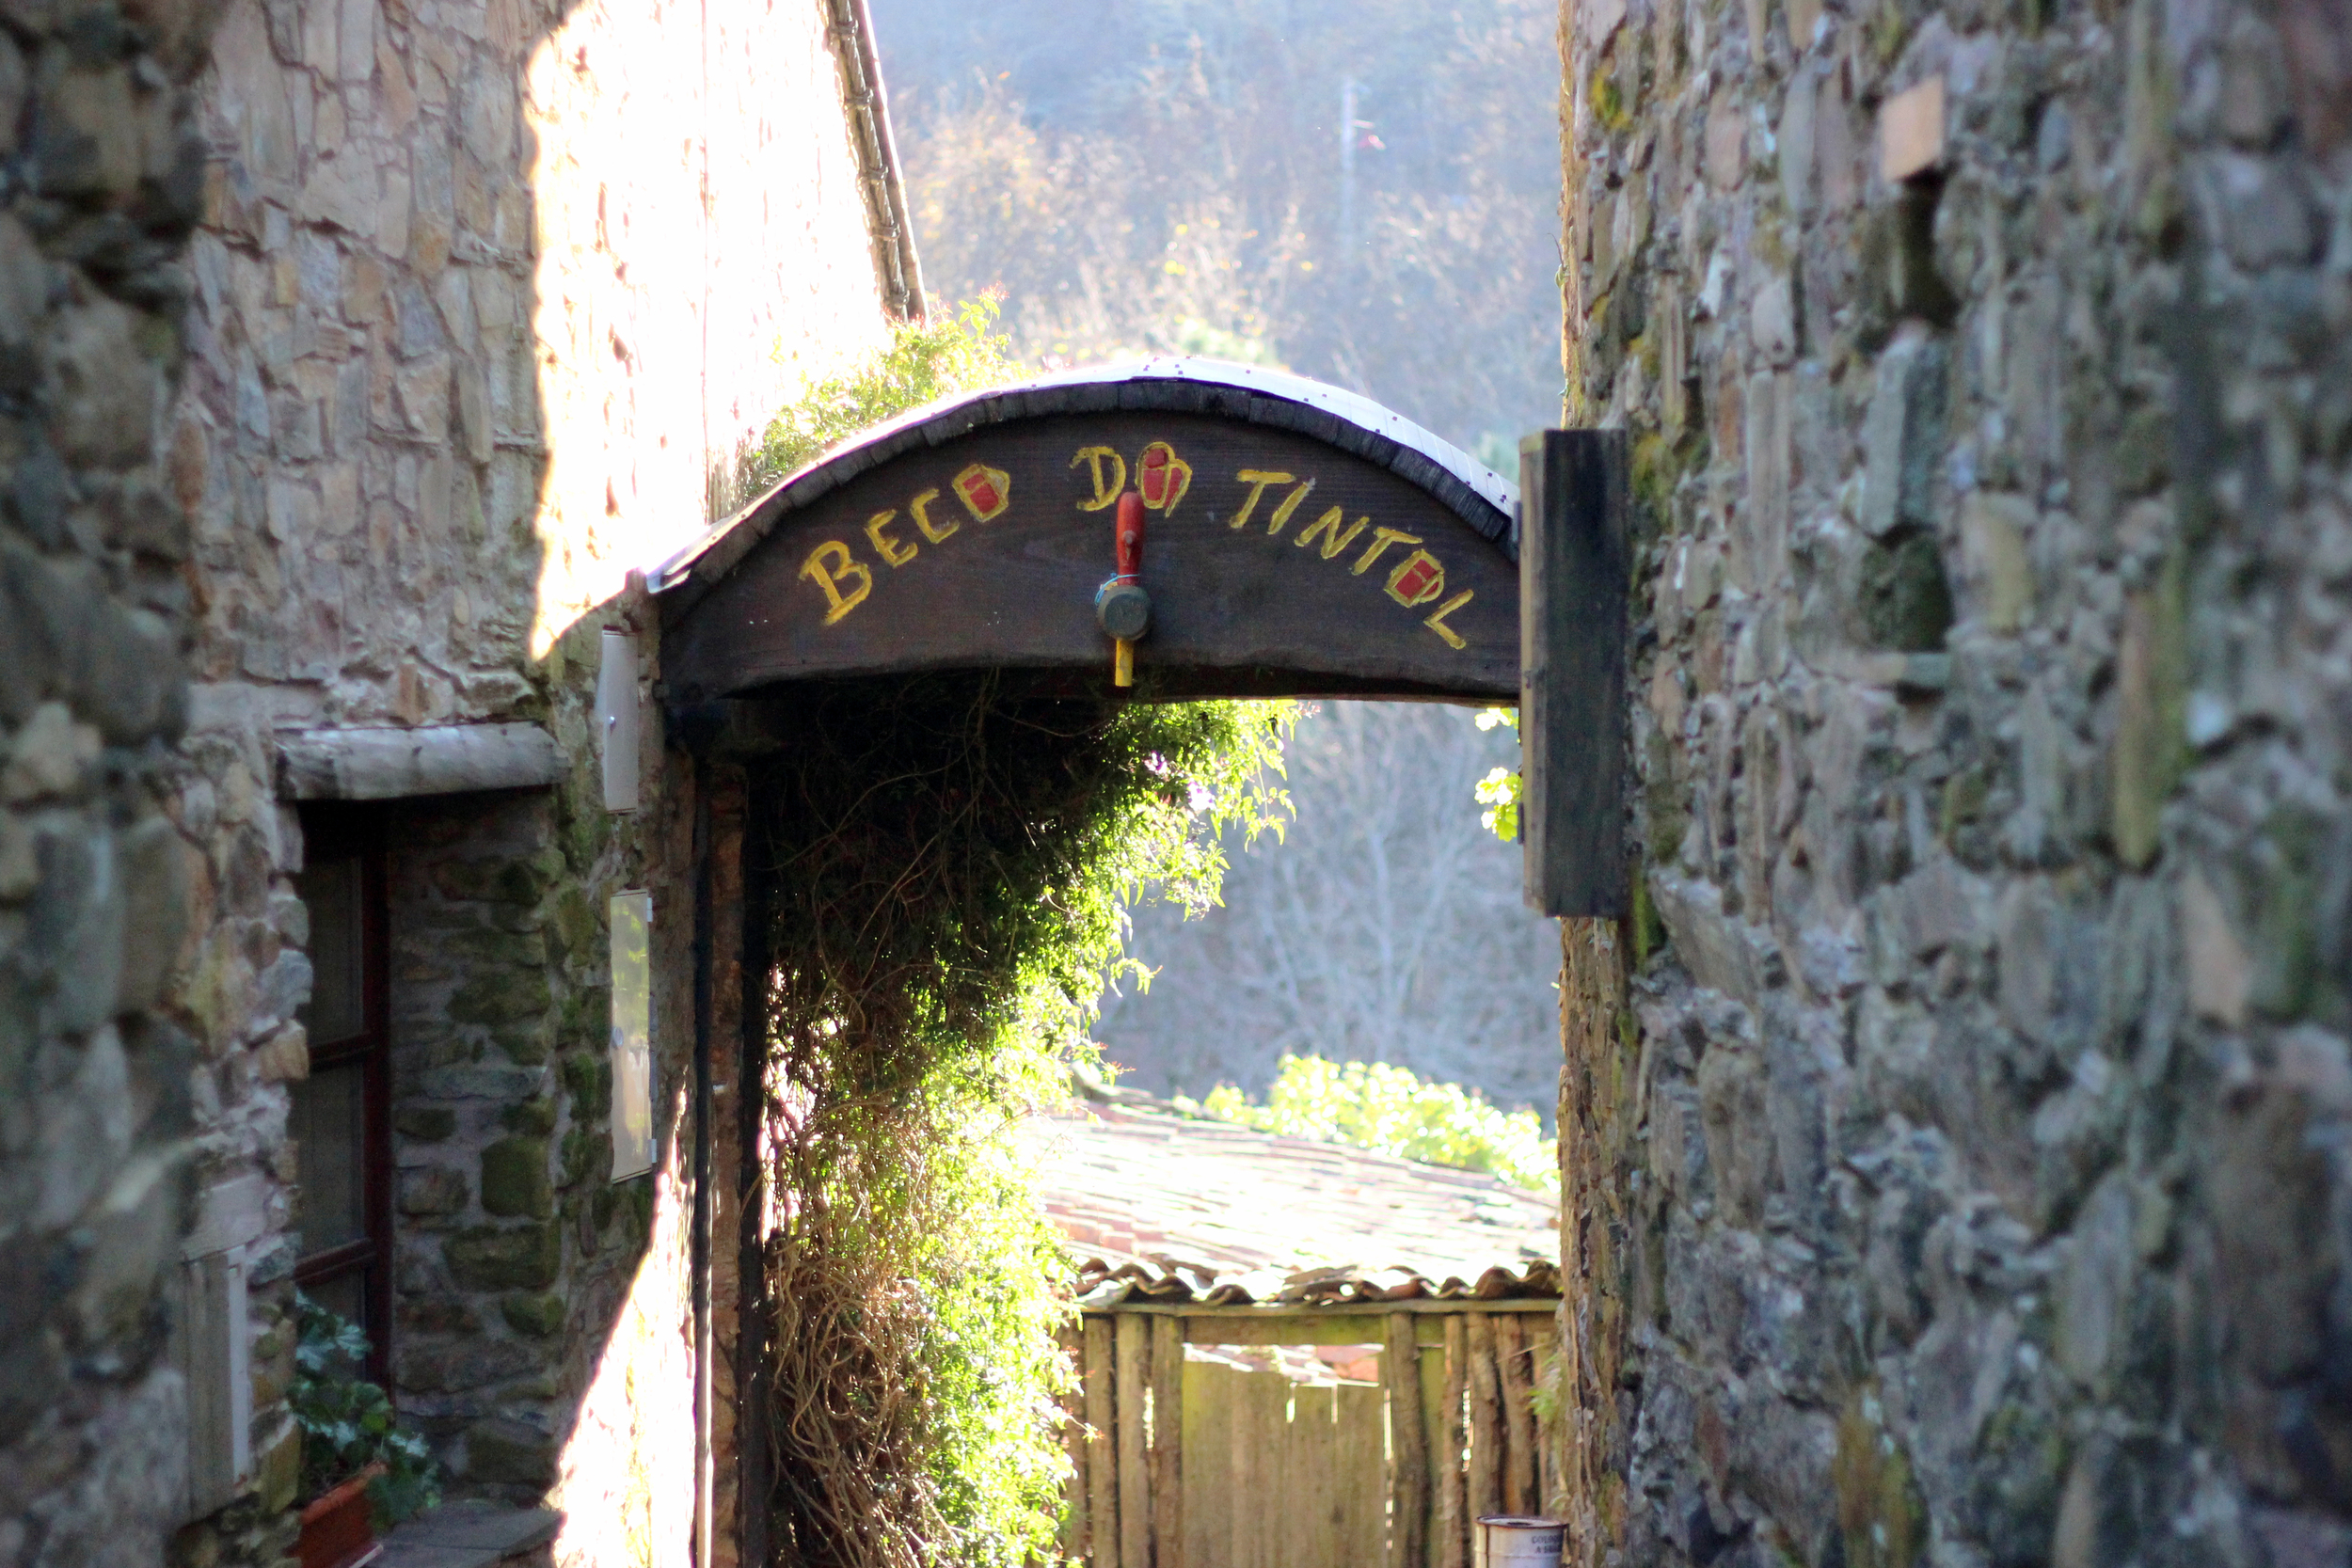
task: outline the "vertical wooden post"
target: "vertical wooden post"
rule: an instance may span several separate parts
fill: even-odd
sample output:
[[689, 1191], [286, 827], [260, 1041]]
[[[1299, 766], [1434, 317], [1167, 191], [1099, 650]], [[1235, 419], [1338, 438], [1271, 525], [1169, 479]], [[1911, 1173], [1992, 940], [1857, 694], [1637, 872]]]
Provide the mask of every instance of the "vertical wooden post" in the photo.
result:
[[1520, 1314], [1498, 1314], [1494, 1319], [1502, 1386], [1502, 1405], [1506, 1436], [1503, 1468], [1503, 1511], [1511, 1514], [1527, 1515], [1541, 1512], [1542, 1502], [1537, 1481], [1537, 1450], [1536, 1423], [1532, 1400], [1531, 1358]]
[[1466, 1317], [1470, 1379], [1470, 1441], [1467, 1521], [1503, 1512], [1502, 1478], [1505, 1440], [1494, 1313], [1477, 1312]]
[[1625, 1006], [1626, 967], [1624, 942], [1616, 922], [1601, 919], [1564, 919], [1561, 995], [1564, 1057], [1557, 1121], [1562, 1179], [1559, 1480], [1568, 1528], [1565, 1560], [1572, 1568], [1597, 1568], [1615, 1543], [1622, 1521], [1622, 1485], [1612, 1470], [1609, 1448], [1622, 1354], [1624, 1309], [1614, 1248], [1625, 1223], [1627, 1199], [1620, 1150], [1633, 1086], [1617, 1022]]
[[1072, 1562], [1084, 1562], [1091, 1553], [1086, 1531], [1089, 1518], [1089, 1452], [1083, 1373], [1085, 1363], [1083, 1328], [1074, 1320], [1057, 1331], [1057, 1341], [1077, 1376], [1073, 1386], [1059, 1398], [1064, 1416], [1063, 1440], [1073, 1469], [1064, 1490], [1065, 1513], [1059, 1542], [1063, 1556]]
[[1386, 1560], [1388, 1568], [1427, 1568], [1430, 1465], [1428, 1435], [1422, 1418], [1416, 1326], [1412, 1313], [1392, 1312], [1386, 1316], [1381, 1374], [1386, 1392], [1391, 1462], [1390, 1476], [1391, 1513]]
[[1152, 1336], [1150, 1354], [1152, 1380], [1152, 1533], [1155, 1568], [1184, 1568], [1182, 1456], [1182, 1415], [1185, 1365], [1183, 1324], [1179, 1318], [1170, 1315], [1152, 1317]]
[[1469, 1379], [1468, 1328], [1461, 1315], [1450, 1315], [1444, 1321], [1443, 1395], [1438, 1427], [1440, 1462], [1437, 1478], [1438, 1492], [1437, 1540], [1431, 1559], [1436, 1568], [1469, 1568], [1469, 1539], [1467, 1482], [1464, 1466], [1467, 1439], [1465, 1417]]
[[1115, 1328], [1117, 1455], [1120, 1560], [1122, 1568], [1150, 1568], [1152, 1537], [1151, 1468], [1145, 1420], [1148, 1397], [1151, 1320], [1140, 1313], [1113, 1314]]
[[1091, 1568], [1120, 1568], [1117, 1457], [1115, 1434], [1114, 1336], [1112, 1317], [1097, 1313], [1085, 1317], [1083, 1386], [1087, 1423], [1089, 1429], [1087, 1462], [1089, 1532]]
[[1627, 512], [1628, 450], [1623, 431], [1543, 431], [1521, 441], [1521, 654], [1520, 732], [1523, 779], [1519, 820], [1524, 849], [1526, 901], [1538, 912], [1554, 916], [1622, 918], [1627, 912], [1624, 796], [1626, 717], [1626, 647], [1630, 563]]

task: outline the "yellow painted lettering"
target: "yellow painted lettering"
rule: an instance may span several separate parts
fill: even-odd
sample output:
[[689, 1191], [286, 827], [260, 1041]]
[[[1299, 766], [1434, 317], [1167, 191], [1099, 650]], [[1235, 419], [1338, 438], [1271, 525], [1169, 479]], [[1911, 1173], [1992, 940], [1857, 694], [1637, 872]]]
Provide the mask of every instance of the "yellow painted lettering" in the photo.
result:
[[1271, 485], [1294, 483], [1294, 476], [1285, 472], [1241, 470], [1237, 475], [1238, 482], [1251, 486], [1250, 494], [1228, 525], [1234, 530], [1242, 529], [1250, 519], [1263, 491]]
[[1445, 624], [1446, 618], [1471, 601], [1475, 591], [1465, 591], [1454, 596], [1425, 620], [1424, 625], [1434, 631], [1452, 647], [1458, 650], [1466, 647], [1465, 640]]
[[[830, 626], [837, 623], [868, 596], [874, 581], [869, 568], [856, 560], [848, 546], [838, 540], [827, 540], [813, 549], [803, 562], [799, 575], [817, 583], [830, 605], [822, 624]], [[853, 578], [857, 585], [845, 594], [841, 584]]]
[[1137, 467], [1137, 486], [1147, 508], [1171, 517], [1178, 504], [1188, 492], [1193, 471], [1168, 442], [1155, 441], [1147, 446], [1139, 456]]
[[930, 489], [914, 498], [909, 504], [910, 514], [924, 537], [932, 544], [940, 544], [960, 530], [961, 521], [950, 518], [944, 527], [935, 526], [928, 516], [927, 507], [939, 497], [938, 489]]
[[1268, 529], [1269, 538], [1279, 534], [1313, 489], [1317, 481], [1311, 477], [1282, 500], [1271, 515]]
[[[1074, 467], [1083, 463], [1088, 464], [1094, 492], [1093, 499], [1078, 502], [1078, 509], [1091, 512], [1104, 510], [1113, 505], [1125, 488], [1127, 474], [1124, 459], [1113, 449], [1104, 446], [1090, 446], [1080, 450], [1068, 466]], [[1113, 476], [1105, 483], [1104, 466], [1106, 461], [1114, 467]]]
[[1000, 515], [1009, 506], [1010, 482], [1009, 473], [975, 462], [960, 471], [951, 483], [960, 499], [976, 521], [988, 522]]
[[1425, 550], [1416, 549], [1392, 569], [1387, 580], [1386, 592], [1402, 606], [1413, 608], [1436, 598], [1443, 592], [1444, 573], [1441, 563]]
[[1416, 546], [1422, 543], [1422, 539], [1402, 531], [1383, 527], [1375, 529], [1373, 539], [1365, 553], [1351, 569], [1351, 575], [1364, 575], [1390, 545], [1400, 543]]
[[1369, 518], [1360, 517], [1343, 532], [1341, 527], [1343, 516], [1343, 509], [1335, 506], [1304, 530], [1295, 542], [1298, 547], [1307, 547], [1322, 534], [1321, 554], [1324, 560], [1333, 560], [1342, 554], [1369, 524]]
[[879, 556], [895, 569], [914, 558], [919, 547], [885, 533], [884, 529], [898, 515], [894, 510], [876, 513], [866, 521], [864, 531]]

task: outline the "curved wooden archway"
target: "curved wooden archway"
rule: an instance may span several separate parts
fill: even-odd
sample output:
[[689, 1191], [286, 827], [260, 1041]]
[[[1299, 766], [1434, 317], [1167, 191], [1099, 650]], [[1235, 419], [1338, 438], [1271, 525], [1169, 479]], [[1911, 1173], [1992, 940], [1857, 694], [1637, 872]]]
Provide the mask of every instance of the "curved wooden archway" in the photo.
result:
[[1521, 661], [1514, 485], [1425, 430], [1341, 389], [1250, 367], [1168, 360], [1067, 373], [929, 406], [812, 464], [661, 568], [650, 581], [662, 609], [664, 681], [679, 701], [707, 702], [797, 679], [987, 666], [1088, 677], [1109, 669], [1112, 642], [1095, 621], [1094, 594], [1113, 570], [1112, 520], [1120, 492], [1138, 492], [1149, 514], [1142, 577], [1152, 604], [1152, 628], [1135, 649], [1139, 689], [1145, 696], [1345, 695], [1516, 703]]

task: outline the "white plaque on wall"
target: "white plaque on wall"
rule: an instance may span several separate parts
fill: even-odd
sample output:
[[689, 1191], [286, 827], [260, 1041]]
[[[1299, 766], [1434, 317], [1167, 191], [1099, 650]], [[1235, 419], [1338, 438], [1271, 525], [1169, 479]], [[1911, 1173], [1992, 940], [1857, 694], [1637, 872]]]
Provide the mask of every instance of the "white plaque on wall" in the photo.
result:
[[612, 1180], [620, 1180], [651, 1171], [654, 1162], [651, 1051], [650, 931], [653, 899], [648, 892], [629, 891], [612, 895], [609, 910], [611, 952], [611, 1030]]

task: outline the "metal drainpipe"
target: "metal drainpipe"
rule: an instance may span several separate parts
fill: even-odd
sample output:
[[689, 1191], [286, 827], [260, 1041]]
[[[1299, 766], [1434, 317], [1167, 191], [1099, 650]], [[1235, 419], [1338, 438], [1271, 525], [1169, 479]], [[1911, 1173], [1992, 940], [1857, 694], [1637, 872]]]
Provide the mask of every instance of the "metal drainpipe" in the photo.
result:
[[831, 40], [841, 73], [845, 107], [849, 113], [853, 147], [858, 162], [878, 274], [889, 310], [903, 322], [925, 320], [923, 287], [891, 127], [866, 0], [824, 0]]

